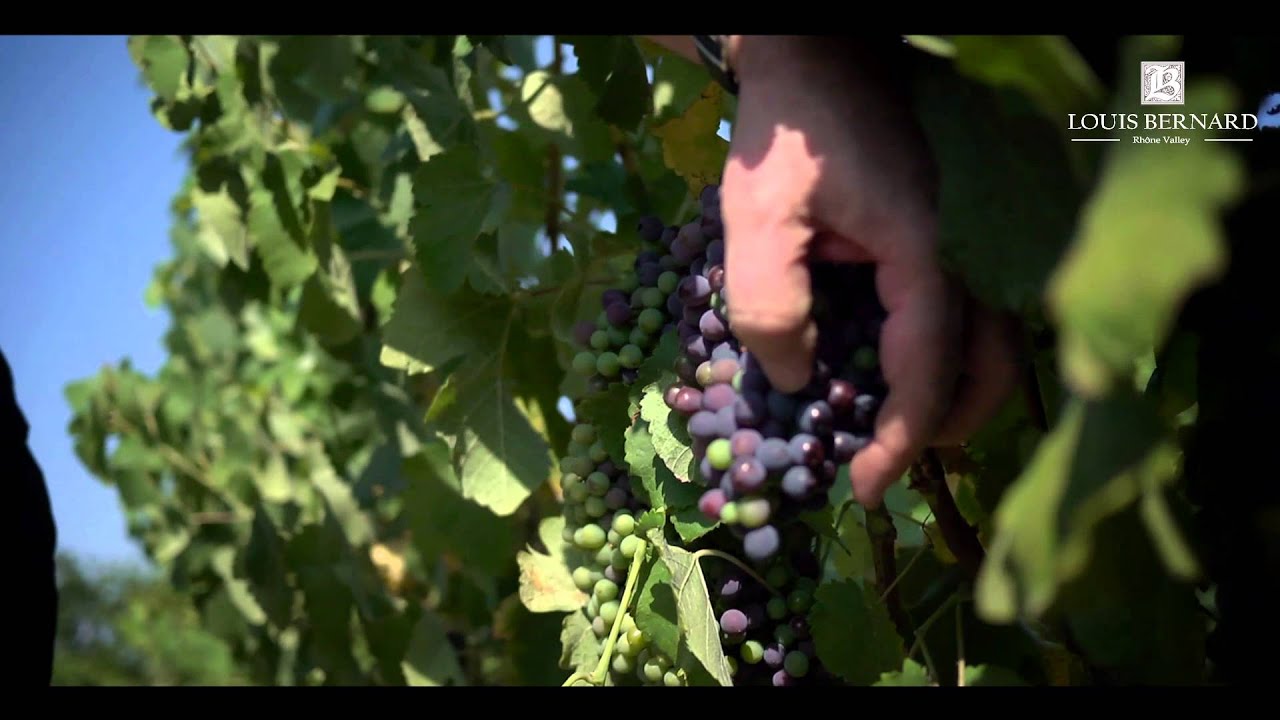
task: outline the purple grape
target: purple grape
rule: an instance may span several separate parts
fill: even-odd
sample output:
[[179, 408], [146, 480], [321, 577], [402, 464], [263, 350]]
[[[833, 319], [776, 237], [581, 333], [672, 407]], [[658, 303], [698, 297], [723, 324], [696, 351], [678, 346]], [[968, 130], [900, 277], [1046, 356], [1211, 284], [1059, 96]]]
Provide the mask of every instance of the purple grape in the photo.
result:
[[682, 387], [674, 400], [673, 409], [682, 414], [687, 416], [692, 415], [700, 410], [703, 402], [703, 393], [697, 389], [692, 387]]
[[641, 267], [645, 265], [659, 262], [661, 256], [657, 251], [651, 250], [645, 250], [638, 253], [634, 262], [633, 268], [638, 271]]
[[609, 323], [615, 327], [620, 328], [624, 326], [631, 321], [633, 316], [632, 309], [628, 306], [626, 302], [614, 302], [607, 307], [606, 313]]
[[825, 435], [831, 432], [834, 415], [830, 406], [823, 399], [811, 403], [804, 407], [798, 416], [797, 423], [802, 432], [818, 435]]
[[661, 271], [673, 271], [678, 269], [683, 266], [683, 263], [672, 254], [665, 254], [659, 260], [659, 267]]
[[732, 481], [734, 490], [741, 493], [750, 493], [759, 489], [765, 482], [767, 475], [764, 465], [754, 456], [736, 460], [730, 467], [729, 475]]
[[719, 342], [725, 339], [728, 334], [728, 329], [715, 310], [708, 310], [701, 314], [699, 321], [699, 328], [708, 341]]
[[670, 409], [675, 409], [676, 403], [676, 399], [683, 386], [677, 384], [673, 384], [664, 391], [664, 402]]
[[787, 434], [786, 427], [778, 420], [770, 418], [759, 430], [766, 439], [783, 439]]
[[655, 216], [647, 215], [640, 218], [637, 224], [637, 232], [644, 241], [649, 242], [658, 242], [662, 236], [665, 230], [665, 226], [661, 219]]
[[764, 395], [771, 391], [770, 383], [763, 369], [750, 353], [746, 353], [741, 362], [743, 371], [742, 390], [757, 392]]
[[719, 489], [712, 489], [704, 493], [700, 498], [698, 502], [699, 511], [705, 516], [712, 520], [719, 521], [721, 510], [726, 502], [725, 494]]
[[688, 432], [693, 438], [708, 441], [716, 437], [717, 423], [715, 414], [711, 412], [703, 410], [696, 413], [690, 418], [687, 427]]
[[678, 378], [684, 383], [688, 385], [692, 385], [696, 383], [696, 374], [697, 364], [685, 356], [679, 356], [675, 362], [673, 368]]
[[772, 668], [780, 668], [783, 664], [786, 652], [783, 646], [775, 641], [775, 642], [768, 644], [765, 648], [763, 660], [765, 664]]
[[813, 435], [806, 433], [801, 433], [792, 437], [788, 445], [791, 461], [797, 465], [803, 465], [814, 468], [820, 467], [825, 457], [825, 453], [822, 443]]
[[703, 393], [702, 402], [703, 409], [715, 412], [725, 407], [731, 407], [738, 397], [732, 386], [726, 383], [711, 384]]
[[682, 311], [681, 317], [684, 322], [700, 327], [700, 323], [703, 312], [700, 308], [686, 305]]
[[[779, 669], [775, 672], [771, 679], [772, 685], [776, 687], [784, 687], [793, 686], [794, 682], [790, 675], [784, 670]], [[768, 657], [768, 652], [766, 649], [766, 657]]]
[[618, 474], [618, 469], [614, 463], [610, 460], [606, 459], [606, 460], [598, 464], [596, 470], [609, 477], [613, 477]]
[[682, 319], [677, 325], [678, 336], [682, 342], [686, 343], [691, 339], [701, 334], [698, 328], [694, 325], [684, 322]]
[[790, 626], [796, 638], [800, 640], [808, 639], [810, 632], [809, 624], [806, 617], [802, 615], [797, 615], [792, 618], [790, 622]]
[[716, 383], [731, 383], [733, 378], [740, 368], [737, 360], [730, 358], [713, 359], [712, 371], [712, 381]]
[[783, 491], [790, 497], [797, 500], [805, 498], [817, 484], [812, 472], [809, 468], [797, 465], [792, 467], [786, 471], [781, 483]]
[[692, 338], [684, 344], [684, 348], [685, 356], [694, 363], [698, 365], [710, 359], [708, 351], [703, 336], [699, 335]]
[[854, 421], [859, 425], [865, 427], [869, 427], [872, 423], [873, 416], [879, 405], [879, 401], [875, 396], [863, 393], [857, 396], [854, 401]]
[[735, 417], [737, 424], [741, 427], [753, 428], [758, 426], [763, 422], [767, 412], [767, 407], [763, 396], [754, 392], [746, 392], [736, 398], [735, 405]]
[[665, 249], [669, 249], [672, 243], [677, 236], [678, 232], [678, 228], [674, 226], [669, 226], [664, 228], [659, 238], [660, 245]]
[[716, 412], [717, 428], [717, 433], [719, 437], [728, 439], [737, 429], [734, 409], [732, 405], [721, 408]]
[[696, 376], [699, 384], [705, 388], [712, 384], [711, 363], [709, 360], [700, 364], [697, 369]]
[[731, 452], [735, 458], [753, 458], [757, 448], [764, 439], [759, 432], [753, 429], [746, 428], [735, 431], [730, 439], [731, 443]]
[[767, 471], [774, 472], [780, 472], [786, 469], [790, 464], [790, 456], [788, 442], [779, 438], [768, 438], [761, 443], [756, 452], [756, 456], [764, 466]]
[[639, 285], [643, 287], [651, 287], [656, 286], [658, 277], [662, 274], [663, 269], [660, 263], [654, 262], [644, 264], [637, 269], [636, 274]]
[[749, 629], [759, 628], [766, 623], [767, 617], [764, 606], [759, 603], [754, 603], [744, 608], [744, 613], [747, 617]]
[[690, 265], [690, 273], [698, 275], [704, 275], [704, 269], [706, 265], [705, 259], [700, 258], [693, 261]]
[[780, 542], [780, 537], [776, 528], [772, 525], [766, 525], [749, 532], [744, 536], [743, 543], [744, 552], [751, 560], [759, 562], [767, 559], [777, 552]]
[[707, 254], [708, 258], [717, 257], [717, 262], [722, 262], [724, 255], [723, 244], [713, 257], [711, 246], [716, 242], [720, 242], [724, 235], [724, 228], [722, 220], [718, 217], [704, 216], [701, 223], [701, 229], [705, 237], [714, 238], [708, 245]]
[[717, 293], [721, 292], [724, 286], [724, 269], [722, 265], [717, 264], [710, 267], [706, 274], [706, 276], [710, 284], [712, 292]]
[[706, 249], [708, 240], [703, 234], [700, 221], [694, 221], [684, 224], [680, 229], [678, 235], [678, 239], [684, 241], [695, 254], [701, 254]]
[[735, 608], [726, 611], [720, 618], [720, 625], [722, 630], [726, 633], [732, 635], [739, 635], [746, 632], [749, 623], [746, 614]]
[[639, 373], [638, 369], [628, 368], [623, 368], [620, 372], [620, 377], [623, 383], [629, 385], [635, 382], [638, 378]]
[[607, 311], [610, 306], [616, 303], [628, 303], [628, 296], [622, 290], [616, 289], [609, 289], [604, 292], [601, 297], [601, 308]]
[[616, 487], [610, 489], [606, 494], [604, 499], [607, 508], [614, 510], [620, 509], [625, 506], [628, 500], [628, 493], [624, 490]]
[[701, 253], [701, 249], [692, 244], [683, 233], [678, 235], [671, 245], [671, 254], [679, 264], [683, 266], [687, 265], [697, 258]]
[[596, 324], [588, 321], [580, 321], [575, 323], [573, 332], [575, 341], [579, 345], [584, 347], [589, 345], [591, 337], [597, 330]]
[[772, 417], [780, 421], [789, 420], [795, 416], [796, 406], [796, 401], [793, 396], [779, 392], [775, 390], [772, 390], [767, 393], [766, 400], [769, 412]]
[[[732, 602], [739, 594], [742, 588], [742, 584], [741, 580], [735, 577], [728, 577], [721, 585], [719, 591], [719, 599]], [[709, 491], [713, 493], [719, 491]]]
[[854, 407], [854, 403], [857, 393], [855, 386], [846, 380], [840, 379], [834, 379], [829, 382], [827, 394], [827, 401], [835, 415], [840, 416], [848, 414]]
[[686, 306], [702, 308], [708, 303], [712, 292], [709, 280], [699, 275], [691, 275], [682, 280], [677, 289], [676, 293], [682, 303]]
[[666, 302], [666, 309], [669, 315], [673, 317], [681, 317], [683, 314], [683, 304], [676, 293], [672, 293], [668, 295]]
[[701, 475], [704, 479], [707, 486], [717, 486], [724, 472], [716, 469], [712, 465], [709, 458], [705, 457], [700, 461], [699, 470]]
[[705, 214], [708, 207], [714, 207], [718, 208], [720, 205], [720, 189], [718, 185], [713, 184], [709, 184], [702, 189], [699, 194], [699, 204]]
[[735, 350], [731, 341], [724, 341], [716, 345], [711, 349], [710, 358], [713, 360], [739, 360], [739, 353]]
[[870, 442], [870, 438], [841, 431], [836, 431], [833, 436], [833, 449], [834, 461], [839, 464], [844, 464], [849, 462], [857, 452], [861, 450]]

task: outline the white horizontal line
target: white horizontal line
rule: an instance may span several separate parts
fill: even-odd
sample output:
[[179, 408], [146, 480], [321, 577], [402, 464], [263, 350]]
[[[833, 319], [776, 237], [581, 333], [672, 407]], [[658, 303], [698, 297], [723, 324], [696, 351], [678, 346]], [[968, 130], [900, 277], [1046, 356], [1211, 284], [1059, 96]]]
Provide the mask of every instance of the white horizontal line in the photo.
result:
[[1205, 138], [1204, 141], [1209, 142], [1252, 142], [1254, 138]]
[[1119, 139], [1115, 138], [1071, 138], [1071, 141], [1076, 142], [1119, 142]]

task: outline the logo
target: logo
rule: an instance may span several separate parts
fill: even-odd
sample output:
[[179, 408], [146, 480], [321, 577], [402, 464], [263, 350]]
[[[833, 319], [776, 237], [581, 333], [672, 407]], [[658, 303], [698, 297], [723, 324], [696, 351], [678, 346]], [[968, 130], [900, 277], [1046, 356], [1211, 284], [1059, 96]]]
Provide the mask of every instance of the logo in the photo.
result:
[[1273, 129], [1280, 130], [1280, 92], [1276, 92], [1271, 94], [1264, 98], [1258, 109], [1258, 124], [1260, 128]]
[[1141, 61], [1141, 105], [1185, 105], [1185, 65], [1184, 61], [1164, 62]]

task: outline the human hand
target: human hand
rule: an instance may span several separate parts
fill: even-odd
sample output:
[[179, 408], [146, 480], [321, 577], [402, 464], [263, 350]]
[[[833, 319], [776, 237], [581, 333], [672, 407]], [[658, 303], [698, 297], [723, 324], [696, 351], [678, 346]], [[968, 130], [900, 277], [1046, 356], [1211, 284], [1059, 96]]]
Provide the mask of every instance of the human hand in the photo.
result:
[[809, 317], [811, 304], [808, 265], [811, 260], [875, 263], [878, 294], [888, 314], [882, 329], [880, 359], [888, 390], [871, 443], [851, 460], [854, 497], [867, 507], [879, 506], [887, 489], [928, 445], [957, 443], [989, 418], [1009, 392], [1018, 374], [1007, 327], [991, 313], [972, 304], [943, 274], [936, 259], [937, 181], [932, 158], [908, 108], [867, 55], [838, 41], [810, 38], [732, 36], [728, 50], [741, 88], [731, 147], [720, 190], [726, 245], [726, 283], [733, 302], [733, 329], [758, 360], [775, 387], [789, 393], [808, 383], [817, 333]]

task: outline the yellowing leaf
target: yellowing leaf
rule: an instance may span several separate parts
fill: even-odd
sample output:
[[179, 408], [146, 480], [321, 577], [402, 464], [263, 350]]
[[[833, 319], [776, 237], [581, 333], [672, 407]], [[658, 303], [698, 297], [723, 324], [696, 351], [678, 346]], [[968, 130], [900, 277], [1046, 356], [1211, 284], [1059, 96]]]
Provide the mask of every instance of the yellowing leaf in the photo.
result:
[[721, 118], [722, 90], [718, 84], [709, 83], [695, 102], [680, 116], [672, 119], [653, 129], [653, 134], [662, 140], [664, 163], [685, 180], [693, 194], [699, 193], [706, 185], [718, 183], [722, 175], [729, 148], [729, 143], [717, 135]]

